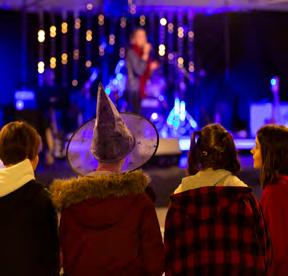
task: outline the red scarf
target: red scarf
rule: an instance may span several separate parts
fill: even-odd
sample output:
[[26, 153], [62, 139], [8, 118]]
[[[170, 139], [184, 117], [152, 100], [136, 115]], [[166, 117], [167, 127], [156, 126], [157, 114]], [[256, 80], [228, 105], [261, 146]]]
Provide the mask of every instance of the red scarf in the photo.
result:
[[[149, 79], [151, 74], [150, 65], [151, 61], [149, 58], [147, 61], [147, 66], [145, 71], [144, 74], [143, 73], [140, 77], [139, 83], [140, 83], [139, 91], [140, 89], [140, 98], [142, 99], [146, 96], [145, 93], [145, 89], [146, 83]], [[143, 54], [143, 49], [138, 46], [133, 44], [131, 46], [135, 53], [141, 58], [142, 58]]]

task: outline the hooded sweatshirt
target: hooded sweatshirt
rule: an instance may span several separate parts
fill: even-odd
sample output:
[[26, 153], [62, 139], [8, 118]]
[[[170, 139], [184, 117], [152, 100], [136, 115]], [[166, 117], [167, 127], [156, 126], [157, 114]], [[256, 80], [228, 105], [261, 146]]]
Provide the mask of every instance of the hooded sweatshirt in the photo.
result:
[[139, 171], [121, 174], [99, 173], [92, 175], [64, 180], [58, 180], [53, 183], [51, 189], [55, 206], [61, 211], [60, 238], [63, 260], [64, 272], [71, 276], [90, 276], [99, 275], [103, 276], [140, 275], [162, 275], [164, 268], [164, 249], [159, 226], [153, 202], [144, 192], [147, 185], [147, 178]]
[[10, 167], [0, 169], [0, 242], [1, 246], [0, 255], [0, 275], [11, 276], [36, 276], [40, 275], [46, 276], [57, 275], [58, 271], [58, 249], [57, 226], [56, 215], [50, 199], [48, 191], [40, 184], [35, 182], [34, 172], [30, 161], [27, 159], [19, 163]]
[[271, 248], [261, 210], [249, 187], [235, 176], [228, 171], [207, 169], [199, 172], [193, 176], [186, 177], [171, 197], [171, 204], [168, 211], [165, 223], [165, 248], [166, 252], [165, 269], [166, 275], [265, 275], [270, 261]]

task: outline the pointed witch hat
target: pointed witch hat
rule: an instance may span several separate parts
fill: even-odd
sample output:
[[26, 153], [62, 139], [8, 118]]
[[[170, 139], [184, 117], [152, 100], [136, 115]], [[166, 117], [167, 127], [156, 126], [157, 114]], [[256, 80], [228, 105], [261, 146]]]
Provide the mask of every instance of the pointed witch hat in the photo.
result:
[[157, 149], [159, 141], [158, 133], [154, 125], [149, 121], [140, 115], [129, 113], [119, 113], [113, 103], [105, 92], [102, 85], [99, 83], [98, 90], [96, 114], [96, 118], [89, 121], [83, 125], [74, 133], [69, 142], [67, 149], [67, 158], [70, 165], [75, 172], [81, 175], [86, 175], [96, 170], [98, 165], [98, 161], [109, 163], [124, 159], [124, 164], [122, 168], [123, 172], [134, 170], [141, 167], [153, 157]]

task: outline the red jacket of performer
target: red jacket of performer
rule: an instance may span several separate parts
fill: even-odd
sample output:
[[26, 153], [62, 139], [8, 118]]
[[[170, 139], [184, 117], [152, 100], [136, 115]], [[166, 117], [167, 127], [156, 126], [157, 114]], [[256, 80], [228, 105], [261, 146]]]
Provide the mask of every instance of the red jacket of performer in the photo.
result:
[[153, 201], [144, 192], [147, 185], [146, 177], [139, 171], [122, 174], [96, 173], [92, 176], [81, 177], [68, 180], [57, 180], [52, 187], [53, 200], [56, 206], [61, 209], [60, 240], [63, 256], [63, 265], [65, 273], [69, 276], [93, 276], [98, 275], [102, 276], [139, 275], [161, 275], [163, 270], [164, 250], [158, 222]]

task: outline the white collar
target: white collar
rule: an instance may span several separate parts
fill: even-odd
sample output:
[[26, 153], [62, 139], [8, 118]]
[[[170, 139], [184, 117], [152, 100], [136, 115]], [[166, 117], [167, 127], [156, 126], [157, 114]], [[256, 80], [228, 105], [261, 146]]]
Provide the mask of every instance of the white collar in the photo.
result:
[[6, 196], [7, 195], [15, 191], [21, 187], [28, 182], [35, 179], [34, 171], [31, 163], [29, 159], [25, 159], [25, 160], [14, 165], [10, 167], [5, 167], [0, 169], [0, 197]]

